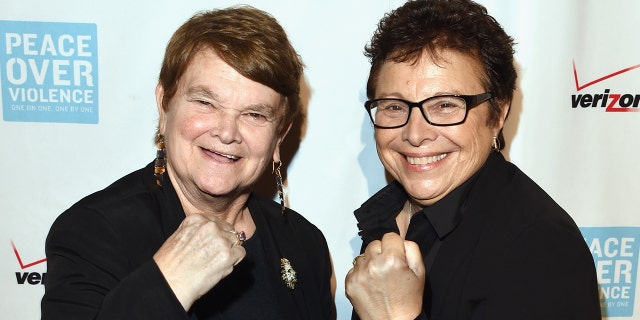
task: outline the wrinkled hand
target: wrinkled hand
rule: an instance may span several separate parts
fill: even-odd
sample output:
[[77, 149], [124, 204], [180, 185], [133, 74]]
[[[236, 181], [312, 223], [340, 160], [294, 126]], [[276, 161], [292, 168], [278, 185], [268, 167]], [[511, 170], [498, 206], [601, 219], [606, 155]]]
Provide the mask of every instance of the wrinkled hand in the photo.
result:
[[422, 309], [423, 295], [425, 280], [425, 268], [420, 250], [416, 243], [404, 240], [396, 233], [387, 233], [379, 240], [371, 242], [366, 248], [364, 254], [354, 259], [354, 266], [347, 274], [345, 281], [346, 296], [350, 301], [359, 317], [364, 320], [377, 319], [415, 319], [420, 313]]
[[233, 228], [229, 223], [219, 220], [212, 220], [202, 215], [194, 214], [186, 217], [176, 231], [172, 234], [155, 254], [153, 258], [176, 296], [187, 312], [193, 303], [212, 288], [222, 279], [231, 273], [233, 269], [246, 255], [245, 249], [237, 243], [237, 238], [233, 232]]

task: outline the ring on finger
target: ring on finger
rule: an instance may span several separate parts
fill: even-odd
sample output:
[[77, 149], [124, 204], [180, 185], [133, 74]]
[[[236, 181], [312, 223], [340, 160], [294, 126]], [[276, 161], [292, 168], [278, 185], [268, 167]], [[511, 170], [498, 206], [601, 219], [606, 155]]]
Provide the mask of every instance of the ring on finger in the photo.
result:
[[364, 254], [359, 254], [359, 255], [355, 257], [352, 261], [353, 268], [354, 267], [355, 267], [357, 263], [357, 259], [361, 257], [364, 257]]
[[246, 239], [246, 235], [244, 231], [242, 231], [238, 232], [234, 230], [230, 230], [229, 232], [233, 233], [236, 237], [236, 241], [234, 244], [234, 246], [242, 246], [244, 242]]

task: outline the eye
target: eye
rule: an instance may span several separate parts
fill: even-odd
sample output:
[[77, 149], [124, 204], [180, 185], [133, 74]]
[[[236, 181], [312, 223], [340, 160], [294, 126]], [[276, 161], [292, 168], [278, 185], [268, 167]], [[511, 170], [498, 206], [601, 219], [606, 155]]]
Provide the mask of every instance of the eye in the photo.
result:
[[441, 114], [452, 113], [456, 112], [459, 110], [464, 109], [465, 105], [464, 101], [458, 98], [450, 97], [443, 97], [429, 102], [426, 107], [427, 107], [430, 113], [437, 113]]
[[264, 115], [259, 113], [252, 112], [247, 114], [248, 116], [254, 118], [258, 120], [262, 120], [262, 119], [266, 120], [268, 118]]
[[207, 106], [211, 106], [212, 105], [209, 101], [203, 100], [195, 100], [195, 102], [201, 105]]
[[203, 98], [193, 98], [189, 100], [195, 109], [201, 111], [199, 112], [211, 113], [215, 113], [220, 112], [224, 109], [222, 107], [217, 101], [209, 99]]
[[392, 103], [394, 104], [390, 104], [386, 106], [385, 105], [385, 109], [391, 111], [398, 111], [403, 109], [404, 108], [400, 105], [396, 103]]
[[246, 112], [242, 114], [243, 119], [247, 122], [253, 125], [263, 125], [271, 121], [269, 117], [266, 115], [262, 113], [258, 112]]
[[455, 108], [459, 108], [459, 106], [448, 101], [446, 102], [442, 102], [441, 104], [437, 105], [437, 108], [442, 109], [448, 109]]
[[391, 100], [380, 100], [375, 106], [379, 111], [390, 112], [397, 112], [406, 111], [407, 107], [406, 105], [399, 101]]
[[192, 97], [186, 97], [186, 100], [194, 106], [200, 108], [204, 109], [208, 109], [216, 106], [216, 102], [209, 99], [202, 97], [194, 96], [190, 96]]

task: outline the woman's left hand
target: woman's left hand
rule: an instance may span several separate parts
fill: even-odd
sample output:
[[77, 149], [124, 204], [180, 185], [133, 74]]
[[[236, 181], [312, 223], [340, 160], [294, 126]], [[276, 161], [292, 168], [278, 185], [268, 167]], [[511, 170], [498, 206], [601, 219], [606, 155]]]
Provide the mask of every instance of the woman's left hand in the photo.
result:
[[347, 274], [345, 281], [345, 287], [346, 295], [350, 301], [359, 317], [364, 320], [375, 319], [415, 319], [422, 311], [423, 292], [426, 274], [421, 252], [417, 244], [413, 242], [404, 240], [397, 233], [386, 233], [380, 241], [373, 241], [366, 248], [364, 253], [354, 259], [354, 266]]

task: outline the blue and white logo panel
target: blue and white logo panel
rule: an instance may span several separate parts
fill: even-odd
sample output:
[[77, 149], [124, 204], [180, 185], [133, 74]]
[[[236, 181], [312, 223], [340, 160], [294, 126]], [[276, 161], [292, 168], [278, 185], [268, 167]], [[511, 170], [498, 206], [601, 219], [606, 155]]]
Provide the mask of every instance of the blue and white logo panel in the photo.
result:
[[97, 28], [95, 24], [84, 23], [33, 22], [21, 21], [0, 21], [0, 82], [2, 101], [3, 121], [79, 123], [96, 124], [99, 118], [98, 100], [98, 63]]
[[580, 229], [589, 247], [595, 262], [598, 278], [600, 299], [603, 317], [633, 317], [638, 265], [638, 255], [640, 251], [640, 227], [582, 227]]

